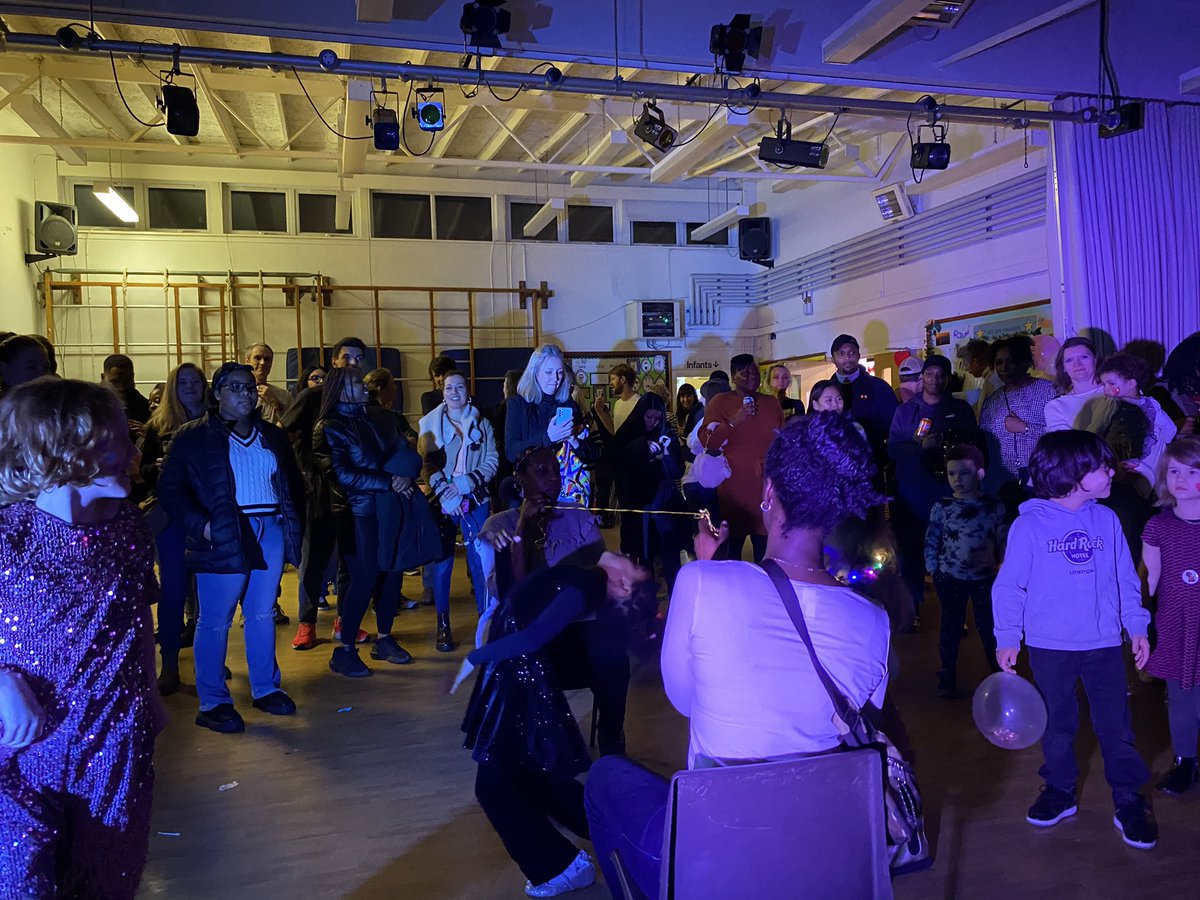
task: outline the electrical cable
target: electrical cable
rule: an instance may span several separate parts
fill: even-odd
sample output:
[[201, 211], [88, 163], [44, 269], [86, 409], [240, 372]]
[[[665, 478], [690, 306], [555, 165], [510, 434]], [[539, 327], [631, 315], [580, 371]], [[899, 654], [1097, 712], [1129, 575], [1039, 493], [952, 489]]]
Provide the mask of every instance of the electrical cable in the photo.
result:
[[120, 83], [115, 64], [115, 57], [113, 53], [109, 52], [110, 61], [112, 69], [115, 85], [119, 96], [129, 115], [140, 124], [146, 127], [165, 127], [166, 123], [162, 122], [156, 123], [143, 121], [137, 114], [133, 112], [126, 99]]
[[716, 114], [720, 109], [724, 108], [724, 104], [719, 104], [713, 108], [708, 118], [698, 131], [686, 140], [672, 145], [671, 149], [676, 149], [680, 147], [685, 146], [695, 140], [708, 126], [712, 121]]
[[290, 69], [295, 77], [310, 105], [316, 114], [317, 117], [328, 130], [340, 138], [347, 140], [366, 140], [373, 139], [373, 135], [353, 136], [349, 136], [341, 133], [331, 126], [325, 119], [316, 105], [300, 78], [296, 69], [293, 65]]

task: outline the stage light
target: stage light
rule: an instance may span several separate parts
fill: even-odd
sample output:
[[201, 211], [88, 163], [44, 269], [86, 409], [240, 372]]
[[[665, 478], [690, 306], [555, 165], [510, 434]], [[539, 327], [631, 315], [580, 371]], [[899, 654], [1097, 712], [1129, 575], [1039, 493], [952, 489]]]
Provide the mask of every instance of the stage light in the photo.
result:
[[547, 86], [555, 86], [561, 83], [564, 76], [561, 70], [551, 64], [546, 70], [544, 74], [544, 79]]
[[117, 192], [114, 186], [106, 182], [97, 182], [92, 188], [94, 196], [100, 201], [121, 221], [128, 223], [135, 223], [139, 221], [138, 213], [121, 194]]
[[791, 124], [783, 114], [776, 124], [776, 133], [774, 137], [765, 137], [760, 140], [758, 158], [762, 161], [790, 167], [824, 168], [827, 163], [829, 154], [828, 147], [824, 142], [810, 142], [791, 139]]
[[160, 87], [160, 94], [156, 106], [164, 115], [167, 132], [174, 135], [193, 137], [199, 133], [199, 112], [196, 97], [193, 90], [165, 81]]
[[[948, 167], [951, 157], [951, 146], [945, 140], [946, 129], [943, 124], [918, 125], [917, 134], [918, 140], [913, 143], [911, 152], [910, 165], [913, 170], [944, 170]], [[923, 142], [919, 140], [921, 131], [924, 127], [930, 129], [933, 137], [932, 141]]]
[[728, 25], [717, 24], [712, 27], [710, 35], [710, 51], [717, 59], [717, 70], [732, 74], [739, 74], [743, 72], [747, 56], [757, 58], [760, 49], [763, 30], [761, 26], [751, 27], [751, 17], [747, 14], [736, 14]]
[[395, 151], [399, 149], [400, 143], [400, 133], [398, 116], [395, 110], [382, 106], [378, 106], [372, 110], [367, 122], [373, 132], [375, 149], [385, 151]]
[[499, 35], [508, 33], [511, 23], [511, 13], [501, 8], [506, 0], [474, 0], [463, 5], [463, 11], [460, 20], [460, 28], [469, 44], [476, 47], [489, 47], [495, 49], [500, 49]]
[[443, 130], [446, 123], [444, 104], [444, 94], [441, 88], [426, 87], [415, 89], [416, 99], [410, 112], [422, 131], [435, 132]]
[[1110, 138], [1140, 130], [1144, 127], [1144, 103], [1135, 101], [1123, 104], [1111, 109], [1106, 110], [1100, 114], [1099, 137], [1104, 138]]
[[670, 149], [674, 144], [677, 138], [677, 131], [667, 124], [662, 113], [654, 103], [649, 101], [644, 104], [643, 111], [635, 123], [634, 134], [653, 147], [664, 152]]

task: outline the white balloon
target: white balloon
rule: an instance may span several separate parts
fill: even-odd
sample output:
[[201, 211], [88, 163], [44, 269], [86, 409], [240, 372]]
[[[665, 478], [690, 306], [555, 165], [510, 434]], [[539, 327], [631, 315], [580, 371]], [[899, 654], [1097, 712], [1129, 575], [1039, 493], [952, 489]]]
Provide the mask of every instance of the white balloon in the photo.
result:
[[991, 675], [981, 683], [974, 694], [972, 706], [974, 720], [979, 730], [988, 741], [1003, 749], [1025, 749], [1041, 739], [1047, 724], [1047, 709], [1042, 696], [1034, 685], [1020, 676], [1005, 672], [999, 672]]

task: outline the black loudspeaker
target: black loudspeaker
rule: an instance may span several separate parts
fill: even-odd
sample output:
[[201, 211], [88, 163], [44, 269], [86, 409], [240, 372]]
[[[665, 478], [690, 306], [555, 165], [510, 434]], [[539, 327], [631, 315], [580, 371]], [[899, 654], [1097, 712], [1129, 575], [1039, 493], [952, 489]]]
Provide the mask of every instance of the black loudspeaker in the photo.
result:
[[35, 203], [34, 226], [34, 238], [35, 248], [38, 253], [50, 254], [58, 256], [73, 255], [77, 253], [77, 223], [76, 207], [72, 205], [39, 201]]
[[772, 255], [772, 237], [771, 220], [766, 217], [751, 217], [740, 220], [738, 227], [738, 239], [739, 255], [742, 260], [757, 262], [762, 262], [770, 259]]

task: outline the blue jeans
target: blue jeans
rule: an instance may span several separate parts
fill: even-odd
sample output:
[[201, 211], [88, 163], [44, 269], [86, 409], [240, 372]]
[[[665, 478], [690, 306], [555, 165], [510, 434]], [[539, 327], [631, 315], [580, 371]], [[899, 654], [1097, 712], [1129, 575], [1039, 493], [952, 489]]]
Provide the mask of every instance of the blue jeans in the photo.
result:
[[584, 789], [584, 804], [596, 857], [614, 900], [624, 900], [611, 858], [613, 850], [619, 850], [626, 871], [647, 897], [658, 897], [661, 867], [664, 829], [670, 786], [668, 781], [622, 756], [603, 756], [591, 766]]
[[[486, 501], [479, 506], [463, 515], [457, 521], [466, 546], [466, 560], [478, 611], [481, 615], [486, 607], [487, 596], [481, 561], [476, 544], [479, 532], [489, 515], [490, 503]], [[451, 553], [446, 559], [424, 566], [427, 582], [432, 587], [437, 613], [449, 613], [450, 584], [455, 554]]]
[[233, 701], [223, 675], [227, 650], [228, 634], [236, 607], [241, 603], [245, 617], [245, 641], [252, 696], [257, 699], [280, 689], [281, 679], [275, 655], [275, 627], [273, 609], [284, 563], [284, 535], [282, 519], [277, 516], [255, 516], [247, 519], [251, 533], [255, 536], [265, 566], [235, 574], [196, 573], [199, 611], [194, 648], [196, 681], [201, 711]]
[[1081, 651], [1056, 650], [1028, 647], [1028, 654], [1035, 681], [1047, 704], [1048, 722], [1042, 741], [1044, 763], [1039, 772], [1046, 784], [1075, 796], [1079, 771], [1074, 744], [1079, 725], [1077, 683], [1082, 681], [1087, 697], [1094, 731], [1102, 753], [1105, 777], [1111, 789], [1114, 805], [1119, 807], [1133, 800], [1151, 775], [1135, 746], [1127, 695], [1127, 677], [1121, 646]]

